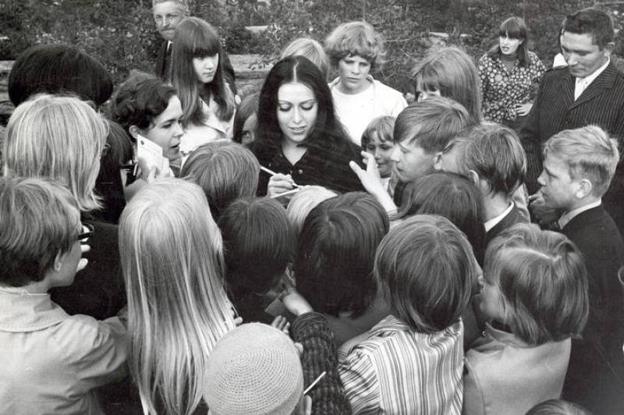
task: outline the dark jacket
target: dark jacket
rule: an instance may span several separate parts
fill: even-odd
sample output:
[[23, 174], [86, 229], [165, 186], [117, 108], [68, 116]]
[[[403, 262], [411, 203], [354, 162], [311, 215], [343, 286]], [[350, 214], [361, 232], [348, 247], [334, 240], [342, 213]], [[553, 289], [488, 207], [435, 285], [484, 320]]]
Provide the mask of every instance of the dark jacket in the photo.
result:
[[[538, 190], [537, 179], [542, 169], [542, 144], [561, 130], [573, 129], [590, 125], [598, 125], [619, 141], [621, 149], [624, 136], [624, 74], [619, 72], [612, 61], [606, 68], [587, 88], [575, 102], [574, 97], [575, 79], [565, 67], [547, 71], [539, 87], [538, 93], [531, 111], [519, 134], [527, 155], [527, 185], [530, 194]], [[624, 233], [624, 210], [619, 206], [624, 198], [624, 164], [620, 162], [610, 188], [603, 198], [605, 208], [616, 222], [620, 231]]]
[[51, 289], [52, 300], [58, 304], [69, 314], [83, 314], [91, 316], [97, 319], [104, 319], [115, 315], [126, 303], [125, 287], [121, 269], [118, 242], [118, 226], [101, 222], [84, 221], [93, 225], [94, 231], [87, 243], [91, 248], [90, 252], [83, 255], [89, 261], [87, 267], [76, 274], [74, 282], [70, 286]]
[[598, 414], [624, 413], [624, 356], [622, 352], [624, 325], [624, 291], [618, 280], [618, 271], [624, 264], [624, 242], [613, 220], [601, 205], [581, 213], [562, 228], [562, 233], [575, 243], [583, 255], [588, 271], [590, 314], [582, 338], [573, 341], [569, 367], [563, 393], [564, 398], [581, 404]]
[[[267, 145], [258, 141], [251, 143], [249, 147], [258, 159], [261, 165], [277, 173], [290, 174], [297, 185], [318, 185], [342, 193], [364, 190], [357, 176], [348, 165], [351, 160], [361, 164], [360, 148], [345, 139], [332, 142], [328, 141], [319, 145], [310, 145], [301, 159], [293, 165], [286, 159], [279, 146]], [[258, 196], [266, 195], [270, 175], [265, 172], [260, 172], [258, 188]]]
[[485, 246], [487, 247], [488, 244], [503, 231], [518, 223], [528, 223], [528, 221], [514, 203], [512, 210], [498, 223], [488, 231], [486, 232], [485, 239]]

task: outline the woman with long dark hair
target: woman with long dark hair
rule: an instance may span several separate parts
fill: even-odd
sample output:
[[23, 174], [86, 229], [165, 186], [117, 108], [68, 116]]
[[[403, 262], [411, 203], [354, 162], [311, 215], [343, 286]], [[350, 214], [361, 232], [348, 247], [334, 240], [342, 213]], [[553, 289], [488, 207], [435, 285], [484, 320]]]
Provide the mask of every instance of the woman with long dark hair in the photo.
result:
[[350, 142], [335, 115], [331, 93], [320, 70], [306, 58], [299, 56], [292, 56], [279, 61], [269, 73], [261, 90], [259, 104], [257, 138], [250, 146], [262, 166], [278, 174], [261, 173], [258, 190], [259, 194], [277, 195], [291, 190], [300, 185], [320, 185], [341, 192], [353, 191], [362, 189], [357, 176], [350, 170], [348, 163], [352, 160], [360, 160], [359, 148]]
[[532, 106], [532, 92], [536, 92], [536, 87], [545, 71], [545, 67], [535, 53], [528, 50], [528, 31], [524, 20], [518, 17], [510, 17], [501, 24], [499, 31], [499, 42], [479, 59], [478, 66], [483, 92], [483, 109], [485, 119], [505, 124], [517, 130], [521, 126], [522, 120], [529, 112]]
[[224, 55], [216, 29], [202, 19], [189, 17], [177, 26], [173, 42], [172, 69], [172, 82], [178, 93], [183, 109], [182, 121], [185, 131], [181, 144], [181, 151], [186, 155], [202, 144], [220, 139], [231, 139], [234, 113], [236, 108], [235, 97], [232, 86], [227, 83], [224, 73]]

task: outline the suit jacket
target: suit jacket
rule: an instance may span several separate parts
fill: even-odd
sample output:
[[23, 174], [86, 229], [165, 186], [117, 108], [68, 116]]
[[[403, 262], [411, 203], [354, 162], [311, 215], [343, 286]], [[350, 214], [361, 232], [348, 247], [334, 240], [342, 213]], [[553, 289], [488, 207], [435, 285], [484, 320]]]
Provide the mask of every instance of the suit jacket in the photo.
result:
[[[164, 40], [157, 55], [155, 69], [156, 75], [165, 81], [170, 82], [171, 80], [171, 57], [173, 49], [173, 44], [168, 49], [168, 41]], [[235, 82], [235, 73], [227, 53], [222, 49], [224, 77], [225, 81], [229, 83], [235, 95], [237, 92]]]
[[[527, 185], [531, 194], [538, 190], [537, 179], [542, 169], [542, 144], [553, 135], [565, 129], [574, 129], [592, 124], [598, 125], [620, 141], [620, 147], [624, 138], [624, 74], [619, 72], [612, 61], [606, 68], [587, 88], [575, 102], [574, 97], [575, 79], [566, 67], [548, 70], [541, 83], [531, 111], [520, 132], [520, 136], [527, 155]], [[603, 198], [604, 206], [616, 222], [620, 231], [624, 233], [624, 209], [620, 209], [620, 201], [624, 200], [624, 164], [620, 163], [609, 190]]]
[[601, 205], [581, 213], [564, 226], [562, 231], [571, 241], [575, 243], [583, 255], [588, 270], [589, 288], [590, 314], [582, 339], [573, 341], [570, 365], [564, 391], [564, 398], [580, 403], [597, 414], [624, 413], [624, 356], [622, 352], [624, 321], [624, 291], [618, 280], [618, 271], [624, 264], [624, 242], [613, 220]]
[[518, 207], [514, 203], [514, 206], [510, 212], [498, 223], [486, 233], [485, 239], [485, 243], [486, 247], [490, 242], [492, 240], [500, 234], [504, 230], [516, 224], [521, 223], [527, 223], [529, 222], [525, 216], [522, 213]]
[[155, 72], [157, 76], [166, 81], [171, 81], [170, 71], [171, 59], [172, 47], [168, 48], [169, 42], [165, 40], [162, 43], [157, 55], [155, 68]]

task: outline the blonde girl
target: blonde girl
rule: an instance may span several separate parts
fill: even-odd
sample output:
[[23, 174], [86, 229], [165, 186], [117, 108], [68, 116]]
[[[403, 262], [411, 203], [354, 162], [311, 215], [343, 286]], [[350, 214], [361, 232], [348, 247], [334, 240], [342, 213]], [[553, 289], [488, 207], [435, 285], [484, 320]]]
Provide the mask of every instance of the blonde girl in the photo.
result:
[[128, 300], [129, 330], [131, 334], [130, 358], [130, 370], [138, 387], [144, 413], [189, 414], [199, 405], [204, 385], [208, 355], [217, 341], [234, 326], [231, 308], [222, 284], [224, 271], [221, 235], [211, 215], [207, 201], [200, 186], [179, 179], [159, 179], [144, 187], [125, 208], [120, 223], [120, 248]]

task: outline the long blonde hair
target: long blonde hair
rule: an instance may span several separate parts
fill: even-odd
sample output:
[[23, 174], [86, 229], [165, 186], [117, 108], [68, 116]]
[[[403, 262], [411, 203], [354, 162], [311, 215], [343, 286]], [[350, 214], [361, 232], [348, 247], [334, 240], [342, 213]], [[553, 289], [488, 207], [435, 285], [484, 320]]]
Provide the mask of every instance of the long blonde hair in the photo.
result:
[[131, 355], [130, 370], [137, 384], [145, 413], [155, 413], [162, 407], [166, 414], [189, 414], [196, 408], [201, 399], [208, 355], [217, 341], [234, 326], [231, 307], [223, 287], [224, 266], [221, 235], [212, 217], [202, 189], [197, 185], [178, 179], [163, 179], [150, 184], [140, 191], [125, 208], [120, 221], [119, 245], [128, 298], [129, 328], [131, 335]]
[[9, 121], [3, 147], [2, 154], [5, 175], [10, 176], [49, 178], [57, 181], [67, 187], [76, 199], [81, 211], [87, 211], [100, 207], [99, 202], [94, 190], [100, 166], [100, 157], [105, 145], [108, 132], [108, 123], [87, 104], [77, 98], [46, 95], [39, 95], [21, 104], [16, 108]]

